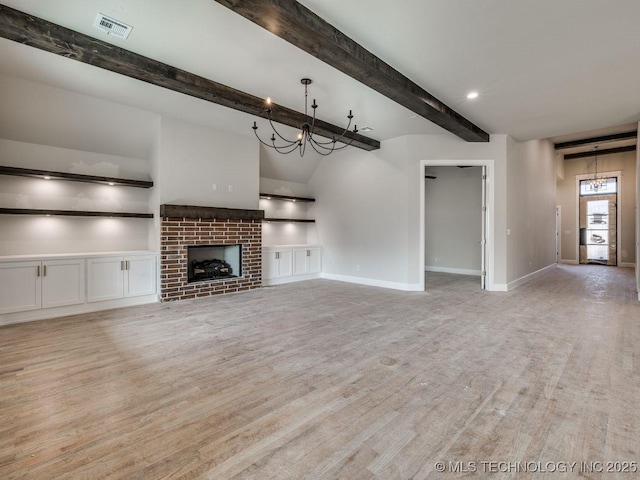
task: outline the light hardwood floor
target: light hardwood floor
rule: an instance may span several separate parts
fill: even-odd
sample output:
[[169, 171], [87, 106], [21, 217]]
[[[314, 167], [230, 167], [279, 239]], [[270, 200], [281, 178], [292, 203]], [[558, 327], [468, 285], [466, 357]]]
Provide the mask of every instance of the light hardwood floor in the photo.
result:
[[[478, 279], [428, 273], [426, 292], [402, 292], [322, 280], [314, 280], [221, 297], [155, 305], [0, 327], [0, 479], [9, 479], [345, 479], [502, 478], [577, 478], [582, 462], [640, 461], [640, 308], [631, 269], [596, 266], [561, 266], [508, 293], [481, 292]], [[570, 468], [554, 462], [579, 462], [569, 473], [513, 473], [514, 469]], [[584, 478], [638, 478], [638, 474], [584, 474]], [[445, 473], [437, 472], [438, 462], [445, 462]]]

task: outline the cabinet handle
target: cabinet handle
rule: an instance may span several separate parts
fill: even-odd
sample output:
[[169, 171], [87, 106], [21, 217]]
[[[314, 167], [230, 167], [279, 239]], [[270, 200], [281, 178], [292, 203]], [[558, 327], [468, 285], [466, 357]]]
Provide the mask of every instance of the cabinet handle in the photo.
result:
[[121, 270], [125, 270], [125, 262], [123, 261], [121, 261]]
[[279, 252], [275, 252], [275, 258], [277, 259], [281, 258], [278, 256], [280, 255]]
[[47, 273], [47, 267], [45, 264], [43, 267], [43, 276], [46, 277]]
[[125, 261], [125, 268], [126, 270], [130, 270], [130, 261]]
[[38, 264], [37, 269], [37, 277], [40, 277], [41, 276], [40, 267]]
[[306, 256], [309, 257], [310, 255], [310, 250], [307, 250], [306, 252]]

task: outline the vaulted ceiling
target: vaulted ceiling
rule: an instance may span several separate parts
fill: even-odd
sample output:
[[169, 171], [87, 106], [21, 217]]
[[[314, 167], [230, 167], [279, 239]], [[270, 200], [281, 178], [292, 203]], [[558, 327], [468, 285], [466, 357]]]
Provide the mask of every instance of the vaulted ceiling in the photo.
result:
[[[382, 0], [304, 0], [300, 2], [478, 127], [489, 133], [509, 135], [520, 141], [565, 135], [640, 121], [640, 43], [637, 39], [637, 20], [640, 16], [640, 3], [636, 0], [538, 0], [403, 0], [401, 4]], [[318, 118], [339, 125], [345, 124], [348, 110], [353, 110], [358, 127], [369, 126], [375, 129], [367, 135], [379, 141], [411, 134], [450, 134], [440, 127], [212, 0], [191, 0], [182, 3], [169, 0], [58, 0], [50, 3], [37, 0], [3, 0], [6, 5], [261, 98], [269, 96], [279, 104], [299, 111], [305, 108], [300, 78], [311, 77], [310, 95], [318, 101]], [[189, 97], [0, 38], [0, 74], [33, 81], [249, 136], [254, 117]], [[306, 182], [319, 159], [282, 157], [265, 154], [261, 166], [263, 176]], [[128, 40], [107, 36], [92, 26], [98, 11], [134, 26]], [[480, 94], [476, 100], [467, 100], [465, 94], [474, 90]]]

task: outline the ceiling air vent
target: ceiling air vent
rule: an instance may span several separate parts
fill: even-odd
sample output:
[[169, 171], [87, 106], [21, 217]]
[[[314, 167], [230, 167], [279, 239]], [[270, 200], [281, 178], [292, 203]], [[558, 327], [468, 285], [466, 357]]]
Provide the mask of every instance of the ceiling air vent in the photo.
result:
[[94, 22], [94, 27], [95, 27], [105, 32], [109, 35], [112, 35], [123, 39], [127, 39], [133, 27], [129, 26], [118, 20], [112, 18], [108, 16], [98, 13]]

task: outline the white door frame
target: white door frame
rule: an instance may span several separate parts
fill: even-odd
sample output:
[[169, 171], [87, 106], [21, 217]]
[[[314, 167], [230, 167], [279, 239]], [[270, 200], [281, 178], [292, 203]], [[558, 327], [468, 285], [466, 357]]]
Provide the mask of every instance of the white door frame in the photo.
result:
[[[622, 204], [622, 171], [612, 171], [608, 172], [602, 172], [598, 174], [599, 177], [604, 178], [617, 178], [617, 194], [616, 209], [617, 213], [616, 218], [617, 225], [616, 226], [617, 233], [616, 252], [616, 265], [620, 266], [621, 261], [620, 253], [622, 234], [621, 216]], [[580, 212], [580, 180], [588, 180], [593, 178], [593, 174], [578, 174], [575, 176], [576, 194], [576, 203], [575, 228], [577, 239], [575, 247], [575, 257], [579, 265], [580, 262], [579, 252], [580, 236], [579, 218]]]
[[562, 238], [562, 233], [561, 210], [561, 205], [556, 205], [556, 263], [561, 263], [562, 255], [561, 256]]
[[486, 268], [486, 289], [489, 291], [497, 291], [494, 281], [495, 253], [495, 227], [494, 222], [495, 200], [495, 169], [494, 160], [486, 159], [488, 160], [420, 160], [420, 205], [419, 209], [420, 213], [419, 244], [419, 281], [420, 289], [424, 291], [425, 285], [425, 180], [426, 167], [441, 166], [473, 166], [486, 167], [486, 178], [485, 182], [486, 194], [486, 231], [485, 260], [484, 264]]

